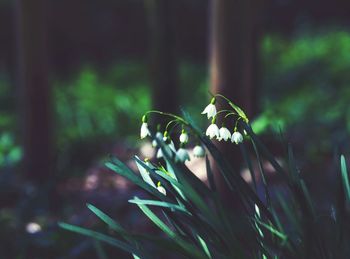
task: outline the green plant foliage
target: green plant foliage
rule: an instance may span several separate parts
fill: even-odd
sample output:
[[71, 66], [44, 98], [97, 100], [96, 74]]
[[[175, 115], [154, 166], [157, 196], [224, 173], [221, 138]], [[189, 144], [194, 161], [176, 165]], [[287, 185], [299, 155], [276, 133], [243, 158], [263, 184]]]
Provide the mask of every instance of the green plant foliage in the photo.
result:
[[292, 132], [300, 142], [306, 142], [310, 143], [306, 148], [306, 154], [310, 157], [320, 157], [320, 153], [328, 152], [335, 146], [344, 146], [350, 142], [346, 136], [350, 128], [349, 109], [348, 102], [350, 95], [348, 84], [350, 77], [347, 72], [350, 68], [350, 33], [346, 30], [339, 28], [328, 28], [319, 30], [313, 29], [311, 33], [309, 30], [287, 38], [276, 35], [269, 35], [264, 38], [261, 47], [261, 53], [263, 73], [262, 81], [261, 102], [263, 111], [252, 124], [256, 133], [263, 133], [271, 130], [278, 133], [280, 130]]
[[[56, 84], [55, 90], [56, 108], [61, 130], [58, 135], [60, 141], [69, 141], [81, 138], [102, 136], [121, 135], [125, 135], [136, 126], [133, 122], [138, 120], [142, 115], [141, 110], [150, 108], [150, 93], [147, 89], [147, 82], [140, 77], [139, 81], [133, 80], [128, 81], [128, 69], [137, 69], [143, 71], [140, 67], [133, 68], [117, 66], [115, 74], [106, 79], [102, 78], [100, 74], [93, 70], [88, 68], [82, 70], [78, 77], [67, 85], [65, 84]], [[126, 73], [126, 78], [121, 78], [119, 69]]]
[[18, 163], [22, 157], [22, 149], [15, 143], [13, 134], [6, 132], [4, 133], [0, 134], [0, 168], [3, 167], [9, 167], [14, 165]]
[[[212, 125], [218, 115], [234, 114], [235, 133], [244, 132], [245, 138], [232, 146], [238, 148], [244, 153], [245, 162], [253, 175], [258, 175], [254, 171], [252, 157], [258, 162], [265, 193], [262, 198], [257, 192], [256, 185], [249, 185], [224, 157], [214, 143], [202, 131], [185, 111], [182, 116], [155, 111], [148, 112], [146, 116], [162, 116], [174, 120], [189, 132], [191, 137], [206, 148], [208, 156], [212, 157], [226, 186], [226, 191], [222, 193], [215, 185], [209, 161], [206, 157], [206, 168], [209, 182], [209, 186], [202, 182], [184, 163], [177, 160], [176, 150], [172, 150], [171, 136], [166, 132], [163, 137], [152, 136], [162, 152], [162, 160], [155, 164], [147, 160], [143, 161], [136, 157], [135, 159], [139, 172], [134, 172], [117, 158], [111, 158], [107, 165], [112, 171], [125, 177], [140, 187], [149, 194], [151, 198], [143, 199], [135, 197], [128, 202], [137, 205], [149, 220], [162, 231], [162, 235], [152, 236], [142, 233], [133, 234], [125, 230], [120, 224], [92, 205], [88, 205], [89, 209], [115, 232], [115, 237], [63, 223], [59, 223], [61, 227], [108, 243], [142, 258], [148, 258], [150, 254], [157, 255], [171, 255], [180, 258], [347, 258], [349, 254], [348, 241], [350, 237], [350, 230], [347, 222], [350, 215], [349, 204], [349, 182], [346, 162], [344, 156], [341, 156], [338, 176], [341, 182], [338, 192], [338, 203], [329, 204], [327, 217], [322, 217], [316, 202], [310, 194], [302, 175], [297, 166], [292, 148], [288, 145], [284, 166], [279, 162], [254, 132], [244, 112], [224, 97], [223, 99], [232, 110], [228, 111], [224, 110], [212, 113]], [[274, 192], [274, 187], [268, 182], [262, 164], [267, 160], [275, 170], [287, 194], [275, 193], [276, 198], [272, 199], [270, 195]], [[143, 126], [148, 127], [147, 121], [143, 121]], [[217, 95], [212, 98], [219, 98], [223, 96]], [[222, 141], [218, 134], [217, 139]], [[182, 142], [182, 147], [187, 144]], [[249, 150], [254, 150], [251, 155]]]

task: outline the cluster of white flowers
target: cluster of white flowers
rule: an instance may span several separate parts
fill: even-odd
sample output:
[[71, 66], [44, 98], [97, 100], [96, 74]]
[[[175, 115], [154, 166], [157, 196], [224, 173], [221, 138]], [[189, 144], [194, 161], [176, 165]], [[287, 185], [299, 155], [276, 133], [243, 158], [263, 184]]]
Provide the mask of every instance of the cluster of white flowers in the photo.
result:
[[202, 113], [202, 114], [206, 114], [208, 119], [212, 118], [212, 122], [209, 126], [206, 131], [206, 135], [211, 139], [215, 138], [219, 141], [226, 141], [231, 140], [232, 143], [239, 144], [243, 142], [243, 138], [242, 134], [239, 132], [235, 126], [232, 136], [228, 128], [226, 128], [223, 124], [220, 130], [216, 123], [216, 118], [218, 113], [215, 105], [216, 101], [216, 97], [213, 97], [210, 102], [205, 108]]
[[[166, 156], [174, 158], [176, 162], [186, 163], [185, 162], [190, 160], [189, 150], [185, 148], [189, 141], [189, 135], [186, 129], [190, 128], [188, 123], [182, 118], [172, 114], [155, 111], [151, 111], [142, 116], [142, 123], [140, 131], [141, 140], [152, 135], [149, 129], [147, 114], [151, 113], [155, 113], [166, 116], [170, 116], [172, 118], [165, 127], [164, 135], [158, 129], [152, 142], [152, 146], [158, 149], [156, 156], [158, 159], [163, 158], [166, 152]], [[242, 143], [244, 139], [242, 134], [237, 129], [237, 122], [241, 119], [246, 122], [249, 122], [243, 111], [239, 107], [235, 105], [222, 95], [216, 95], [205, 108], [202, 113], [207, 116], [208, 119], [211, 119], [211, 123], [206, 130], [206, 135], [211, 139], [215, 139], [219, 141], [230, 141], [233, 143], [238, 144]], [[238, 116], [232, 132], [223, 124], [220, 129], [216, 123], [217, 118], [220, 113], [226, 113], [225, 119], [230, 115]], [[179, 136], [179, 147], [177, 150], [174, 143], [171, 139], [168, 132], [170, 125], [174, 127], [179, 124], [182, 125], [182, 130]], [[234, 110], [222, 110], [218, 111], [215, 105], [217, 96], [219, 96], [225, 99]], [[205, 149], [199, 144], [193, 148], [193, 153], [194, 157], [205, 157]], [[163, 148], [158, 147], [159, 141], [163, 141], [165, 145]]]
[[[186, 161], [190, 161], [190, 157], [189, 152], [185, 147], [189, 140], [189, 136], [185, 129], [182, 129], [181, 133], [179, 137], [180, 145], [179, 149], [176, 150], [175, 144], [170, 138], [169, 134], [167, 130], [162, 134], [161, 132], [157, 131], [154, 138], [152, 142], [153, 147], [158, 149], [156, 156], [159, 159], [164, 157], [163, 152], [166, 152], [167, 156], [171, 157], [175, 154], [175, 161], [178, 162], [185, 163]], [[145, 114], [142, 118], [142, 123], [140, 131], [140, 136], [142, 140], [148, 136], [152, 136], [148, 126], [147, 120], [147, 116]], [[205, 152], [204, 148], [200, 145], [196, 145], [193, 149], [193, 153], [194, 157], [205, 157]], [[158, 145], [158, 141], [163, 141], [165, 144], [163, 151]]]
[[[184, 163], [191, 160], [188, 149], [186, 149], [190, 136], [186, 130], [194, 131], [188, 122], [182, 118], [173, 114], [156, 111], [149, 111], [142, 118], [142, 124], [140, 130], [140, 138], [153, 137], [152, 144], [153, 147], [158, 149], [156, 153], [156, 158], [161, 159], [159, 158], [171, 157], [178, 163]], [[244, 122], [248, 123], [248, 119], [242, 110], [231, 102], [225, 97], [221, 95], [216, 95], [205, 108], [202, 113], [206, 115], [208, 119], [211, 119], [211, 123], [206, 130], [206, 135], [211, 139], [215, 139], [219, 141], [231, 141], [232, 143], [239, 144], [243, 142], [243, 135], [237, 130], [238, 126], [238, 122], [241, 118]], [[166, 126], [163, 135], [160, 131], [160, 126], [158, 126], [156, 133], [152, 135], [148, 125], [148, 119], [147, 115], [151, 113], [156, 113], [156, 114], [170, 117], [171, 119]], [[139, 162], [136, 163], [143, 180], [164, 195], [168, 195], [166, 189], [162, 186], [161, 182], [156, 183], [151, 177], [150, 174], [149, 169], [145, 169]], [[216, 123], [218, 115], [226, 112], [225, 119], [231, 115], [237, 116], [232, 133], [230, 131], [223, 123], [220, 129]], [[145, 159], [145, 163], [150, 169], [165, 173], [177, 181], [176, 175], [171, 170], [167, 171], [164, 167], [158, 167], [154, 165], [147, 159]], [[182, 126], [181, 134], [178, 136], [179, 142], [179, 147], [177, 150], [174, 143], [170, 137], [169, 132], [176, 132], [170, 129], [174, 129], [178, 125]], [[226, 100], [233, 110], [223, 110], [217, 111], [215, 104], [218, 96]], [[193, 157], [205, 157], [205, 150], [201, 144], [196, 144], [193, 149]], [[161, 148], [157, 143], [163, 143]], [[195, 134], [194, 137], [199, 138]]]

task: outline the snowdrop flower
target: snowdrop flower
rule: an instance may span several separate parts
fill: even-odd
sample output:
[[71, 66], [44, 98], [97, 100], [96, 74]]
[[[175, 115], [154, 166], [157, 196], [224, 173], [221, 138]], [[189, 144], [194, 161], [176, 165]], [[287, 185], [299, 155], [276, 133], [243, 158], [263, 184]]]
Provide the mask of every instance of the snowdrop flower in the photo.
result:
[[187, 160], [190, 161], [190, 157], [188, 151], [185, 149], [181, 147], [181, 149], [180, 147], [176, 153], [176, 161], [183, 163]]
[[216, 100], [214, 96], [211, 100], [210, 104], [207, 105], [201, 114], [207, 114], [207, 117], [208, 119], [215, 116], [217, 112], [215, 104]]
[[220, 141], [222, 140], [226, 141], [230, 139], [231, 138], [231, 134], [230, 132], [226, 127], [222, 126], [219, 131], [220, 136], [219, 136], [218, 140]]
[[183, 143], [187, 143], [189, 138], [189, 137], [185, 130], [183, 129], [181, 134], [179, 138], [180, 142]]
[[149, 158], [145, 158], [144, 161], [147, 166], [151, 169], [155, 169], [155, 166], [151, 163]]
[[143, 115], [142, 119], [142, 123], [140, 133], [140, 138], [143, 139], [148, 136], [151, 136], [150, 132], [148, 128], [147, 119], [146, 115]]
[[232, 134], [231, 141], [233, 143], [238, 144], [243, 142], [243, 138], [242, 134], [237, 131], [236, 131]]
[[164, 195], [166, 195], [166, 190], [163, 186], [162, 187], [160, 182], [159, 181], [157, 185], [157, 190]]
[[163, 138], [163, 134], [162, 133], [158, 131], [157, 133], [156, 131], [155, 138], [154, 140], [153, 138], [152, 145], [154, 148], [158, 147], [158, 143], [157, 143], [156, 139], [161, 140]]
[[[151, 177], [150, 176], [150, 172], [145, 168], [136, 160], [136, 165], [140, 173], [140, 174], [144, 181], [153, 187], [156, 188], [156, 186]], [[151, 164], [148, 159], [145, 159], [145, 162], [149, 164]], [[139, 159], [137, 156], [135, 157]]]
[[35, 234], [41, 231], [42, 229], [40, 225], [38, 223], [34, 222], [30, 222], [26, 225], [26, 229], [27, 233], [34, 234]]
[[155, 138], [160, 139], [164, 138], [163, 137], [163, 134], [160, 132], [158, 130], [155, 136]]
[[[168, 156], [172, 156], [173, 153], [176, 153], [175, 145], [174, 145], [173, 141], [169, 139], [167, 130], [166, 132], [165, 130], [163, 140], [166, 144], [164, 148]], [[161, 148], [159, 148], [156, 156], [158, 159], [163, 157], [164, 156], [163, 152]]]
[[205, 153], [205, 152], [204, 148], [200, 145], [196, 145], [193, 150], [193, 153], [194, 157], [204, 157]]
[[158, 146], [157, 142], [154, 138], [154, 140], [152, 140], [152, 147], [155, 148]]
[[213, 139], [214, 137], [219, 138], [220, 136], [220, 132], [218, 127], [215, 123], [215, 119], [213, 119], [212, 124], [208, 127], [206, 131], [206, 135], [209, 136], [210, 139]]

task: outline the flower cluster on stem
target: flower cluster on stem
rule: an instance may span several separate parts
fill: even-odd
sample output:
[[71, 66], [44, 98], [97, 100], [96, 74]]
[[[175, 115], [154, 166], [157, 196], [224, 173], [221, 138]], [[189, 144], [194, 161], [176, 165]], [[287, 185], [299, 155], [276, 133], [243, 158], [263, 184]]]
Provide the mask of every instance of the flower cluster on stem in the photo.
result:
[[[206, 131], [206, 135], [211, 139], [215, 139], [219, 141], [227, 141], [231, 140], [232, 143], [238, 144], [242, 143], [244, 139], [242, 134], [238, 130], [237, 126], [240, 119], [241, 120], [246, 123], [250, 122], [249, 121], [243, 110], [238, 107], [238, 106], [234, 104], [224, 96], [218, 94], [213, 97], [210, 102], [205, 108], [201, 114], [206, 114], [208, 119], [212, 118], [211, 123], [208, 127]], [[230, 131], [224, 124], [219, 128], [216, 123], [218, 115], [222, 115], [220, 114], [225, 114], [224, 119], [228, 119], [229, 116], [235, 116], [235, 121], [232, 134]], [[229, 104], [229, 106], [233, 109], [229, 110], [222, 110], [218, 111], [215, 105], [217, 96], [223, 99]]]

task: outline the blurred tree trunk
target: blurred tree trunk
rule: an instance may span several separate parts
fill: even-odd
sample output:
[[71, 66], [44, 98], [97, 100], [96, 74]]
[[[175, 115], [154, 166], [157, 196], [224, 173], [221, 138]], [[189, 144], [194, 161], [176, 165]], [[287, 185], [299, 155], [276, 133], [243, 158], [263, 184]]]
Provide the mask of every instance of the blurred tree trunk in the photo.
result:
[[[247, 114], [249, 118], [256, 113], [257, 105], [257, 89], [258, 49], [259, 39], [258, 41], [257, 19], [260, 9], [261, 0], [212, 0], [210, 8], [210, 70], [211, 92], [222, 94], [241, 107]], [[242, 158], [238, 148], [230, 144], [220, 143], [219, 147], [228, 160], [232, 162], [233, 168], [238, 172], [241, 165]], [[216, 178], [221, 189], [224, 195], [226, 195], [225, 185], [222, 178], [218, 172]], [[232, 132], [234, 125], [226, 124]], [[221, 108], [220, 101], [217, 106]]]
[[151, 77], [153, 85], [152, 94], [153, 104], [153, 108], [163, 111], [170, 112], [178, 112], [178, 107], [179, 91], [178, 86], [177, 69], [176, 50], [174, 16], [174, 6], [176, 3], [172, 0], [148, 0], [146, 3], [148, 11], [149, 21], [151, 34], [150, 35], [151, 65]]
[[51, 112], [51, 102], [50, 89], [48, 81], [47, 58], [46, 19], [45, 4], [46, 0], [16, 0], [15, 5], [17, 33], [18, 64], [20, 103], [22, 139], [24, 146], [24, 172], [29, 180], [38, 183], [43, 183], [47, 181], [52, 174], [52, 143]]

